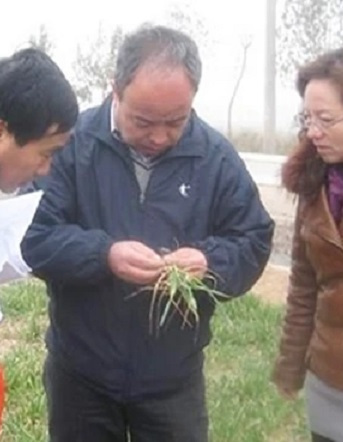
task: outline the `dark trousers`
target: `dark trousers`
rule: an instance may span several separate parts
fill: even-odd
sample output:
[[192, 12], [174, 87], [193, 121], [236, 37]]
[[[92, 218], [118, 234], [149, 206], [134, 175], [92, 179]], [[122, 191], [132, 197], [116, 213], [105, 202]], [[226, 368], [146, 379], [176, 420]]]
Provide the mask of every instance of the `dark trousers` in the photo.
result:
[[336, 442], [328, 438], [322, 436], [315, 433], [311, 433], [312, 435], [312, 442]]
[[45, 363], [44, 382], [48, 407], [48, 422], [50, 441], [57, 442], [208, 442], [208, 420], [206, 408], [203, 379], [192, 383], [181, 391], [176, 392], [156, 398], [150, 398], [139, 401], [117, 402], [107, 396], [96, 391], [88, 384], [67, 372], [49, 357]]

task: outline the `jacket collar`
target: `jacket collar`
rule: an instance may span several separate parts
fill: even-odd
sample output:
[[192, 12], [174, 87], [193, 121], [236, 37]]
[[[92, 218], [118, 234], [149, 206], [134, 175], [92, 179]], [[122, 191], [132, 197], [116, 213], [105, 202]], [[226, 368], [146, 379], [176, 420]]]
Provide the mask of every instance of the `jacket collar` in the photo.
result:
[[328, 202], [325, 186], [323, 185], [317, 200], [307, 207], [305, 216], [304, 225], [308, 229], [316, 233], [320, 236], [340, 247], [343, 249], [343, 245], [341, 233], [343, 230], [343, 225], [337, 226], [331, 213]]

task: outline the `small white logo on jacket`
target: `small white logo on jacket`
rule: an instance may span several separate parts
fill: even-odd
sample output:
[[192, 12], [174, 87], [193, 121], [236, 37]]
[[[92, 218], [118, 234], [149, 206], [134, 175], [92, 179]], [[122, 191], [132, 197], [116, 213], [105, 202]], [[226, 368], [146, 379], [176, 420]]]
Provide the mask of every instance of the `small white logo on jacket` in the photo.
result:
[[188, 197], [189, 195], [189, 191], [191, 187], [190, 185], [184, 183], [179, 186], [179, 190], [180, 194], [184, 197]]

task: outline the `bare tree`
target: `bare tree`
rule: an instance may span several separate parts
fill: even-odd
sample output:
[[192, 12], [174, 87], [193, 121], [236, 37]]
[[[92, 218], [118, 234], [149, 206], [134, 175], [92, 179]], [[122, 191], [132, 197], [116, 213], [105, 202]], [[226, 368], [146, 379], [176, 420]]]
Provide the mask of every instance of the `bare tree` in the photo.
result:
[[263, 142], [263, 152], [268, 153], [274, 153], [275, 149], [276, 133], [276, 0], [266, 0], [266, 16], [265, 39], [265, 66], [264, 89], [264, 119]]
[[117, 55], [118, 49], [123, 39], [123, 31], [120, 25], [115, 27], [112, 32], [106, 32], [100, 23], [96, 37], [93, 41], [87, 42], [85, 46], [78, 45], [77, 50], [76, 59], [73, 65], [75, 76], [74, 87], [77, 95], [82, 103], [87, 104], [91, 103], [96, 98], [104, 99], [111, 89], [111, 84], [113, 80], [114, 76], [115, 63]]
[[296, 68], [308, 60], [329, 49], [341, 46], [343, 41], [343, 2], [339, 0], [285, 0], [281, 16], [281, 21], [277, 31], [277, 67], [282, 80], [286, 83], [294, 80]]
[[31, 34], [31, 35], [28, 40], [30, 46], [37, 48], [49, 55], [52, 55], [54, 49], [54, 45], [50, 39], [48, 32], [45, 26], [46, 25], [41, 24], [38, 30], [37, 34]]
[[232, 135], [232, 116], [233, 106], [240, 86], [245, 72], [247, 60], [248, 51], [252, 43], [252, 35], [248, 35], [243, 37], [241, 41], [241, 45], [242, 51], [240, 67], [238, 73], [234, 86], [229, 102], [228, 111], [227, 133], [230, 138]]
[[203, 48], [208, 45], [209, 41], [209, 33], [207, 28], [205, 24], [205, 19], [199, 14], [197, 10], [192, 7], [189, 3], [184, 3], [181, 10], [180, 4], [176, 3], [172, 3], [167, 11], [167, 25], [179, 30], [185, 32], [197, 42], [198, 46]]

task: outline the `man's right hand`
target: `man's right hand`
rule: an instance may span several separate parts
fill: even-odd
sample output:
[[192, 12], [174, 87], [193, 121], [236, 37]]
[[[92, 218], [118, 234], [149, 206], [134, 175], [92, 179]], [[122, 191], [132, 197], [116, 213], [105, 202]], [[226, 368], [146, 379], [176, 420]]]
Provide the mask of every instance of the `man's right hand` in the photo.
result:
[[293, 389], [280, 385], [276, 384], [276, 388], [277, 388], [279, 394], [285, 399], [290, 400], [294, 400], [298, 398], [298, 390]]
[[154, 283], [158, 278], [164, 266], [164, 262], [162, 258], [150, 248], [139, 242], [135, 241], [121, 241], [113, 244], [110, 249], [108, 256], [108, 264], [113, 273], [124, 280], [131, 283], [144, 285]]

